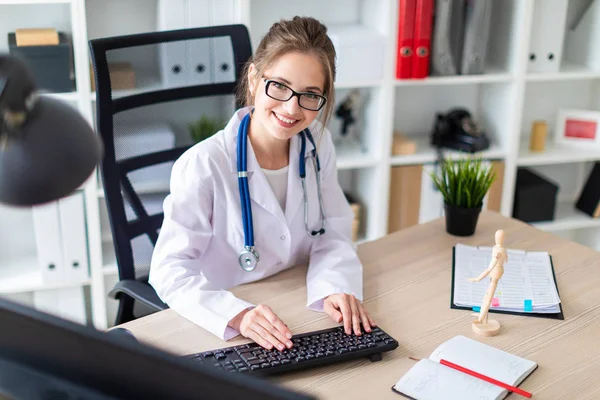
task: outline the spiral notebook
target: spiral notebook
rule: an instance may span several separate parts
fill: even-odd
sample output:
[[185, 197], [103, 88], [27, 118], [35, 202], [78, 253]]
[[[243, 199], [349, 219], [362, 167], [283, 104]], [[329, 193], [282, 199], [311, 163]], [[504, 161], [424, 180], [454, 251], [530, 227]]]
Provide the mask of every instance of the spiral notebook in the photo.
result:
[[424, 400], [500, 400], [508, 395], [508, 390], [483, 380], [441, 364], [439, 360], [443, 359], [512, 386], [518, 386], [538, 367], [537, 363], [469, 338], [460, 335], [454, 337], [438, 346], [428, 358], [424, 358], [419, 361], [392, 387], [392, 391], [411, 399]]
[[[500, 313], [549, 318], [564, 320], [563, 313], [551, 256], [546, 252], [531, 252], [513, 249], [507, 249], [508, 259], [504, 266], [504, 273], [497, 287], [490, 309], [489, 313]], [[489, 276], [476, 283], [468, 282], [469, 277], [478, 277], [489, 265], [492, 254], [492, 247], [472, 246], [457, 244], [453, 249], [453, 263], [451, 295], [451, 308], [478, 311], [489, 284]]]

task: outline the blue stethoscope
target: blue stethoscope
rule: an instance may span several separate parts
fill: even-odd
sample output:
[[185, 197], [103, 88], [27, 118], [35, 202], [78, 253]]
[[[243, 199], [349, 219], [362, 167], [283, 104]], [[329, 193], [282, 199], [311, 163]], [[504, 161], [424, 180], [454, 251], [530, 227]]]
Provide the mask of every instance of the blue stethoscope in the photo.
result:
[[[301, 145], [299, 163], [299, 173], [302, 184], [304, 196], [304, 216], [305, 228], [308, 235], [312, 237], [320, 236], [325, 233], [325, 217], [322, 202], [320, 180], [320, 165], [313, 138], [309, 130], [300, 131]], [[254, 246], [253, 227], [251, 205], [247, 175], [247, 134], [250, 121], [250, 113], [243, 118], [238, 131], [237, 152], [237, 160], [238, 178], [244, 233], [244, 249], [239, 256], [239, 263], [242, 269], [248, 272], [253, 271], [256, 267], [260, 257]], [[310, 153], [312, 159], [315, 172], [315, 177], [317, 185], [321, 224], [320, 230], [310, 230], [308, 227], [308, 206], [307, 193], [305, 180], [306, 174], [305, 165], [306, 137], [313, 144], [313, 149]]]

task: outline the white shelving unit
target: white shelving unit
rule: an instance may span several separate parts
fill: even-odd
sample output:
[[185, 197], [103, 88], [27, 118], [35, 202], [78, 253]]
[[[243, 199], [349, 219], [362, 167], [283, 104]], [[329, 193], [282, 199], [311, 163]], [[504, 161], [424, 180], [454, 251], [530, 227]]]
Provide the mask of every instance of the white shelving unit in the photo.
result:
[[[382, 79], [336, 82], [336, 96], [339, 103], [351, 89], [360, 89], [362, 102], [356, 138], [342, 140], [338, 132], [340, 121], [333, 117], [329, 126], [337, 143], [337, 162], [341, 185], [362, 203], [364, 212], [358, 242], [375, 239], [387, 233], [391, 167], [432, 163], [437, 155], [428, 144], [436, 113], [459, 107], [466, 107], [492, 138], [492, 146], [479, 155], [490, 159], [503, 160], [505, 164], [501, 212], [509, 217], [512, 213], [516, 172], [519, 167], [532, 168], [556, 181], [561, 187], [554, 221], [534, 224], [542, 229], [574, 237], [593, 236], [599, 240], [586, 244], [600, 249], [600, 236], [588, 232], [600, 232], [600, 222], [574, 210], [572, 206], [593, 163], [600, 160], [600, 150], [579, 151], [553, 145], [555, 114], [561, 108], [600, 109], [600, 70], [595, 59], [600, 37], [591, 36], [586, 43], [576, 43], [569, 32], [565, 32], [565, 49], [558, 72], [528, 73], [531, 32], [538, 0], [494, 0], [486, 70], [482, 75], [432, 77], [416, 80], [397, 80], [395, 76], [398, 0], [327, 0], [327, 7], [322, 0], [288, 2], [277, 0], [188, 0], [203, 2], [212, 24], [243, 23], [249, 28], [253, 49], [271, 25], [279, 19], [300, 15], [314, 16], [329, 26], [340, 24], [361, 24], [384, 36], [386, 49]], [[20, 27], [55, 27], [68, 33], [72, 41], [77, 90], [71, 93], [46, 94], [73, 104], [93, 125], [96, 99], [90, 88], [88, 40], [101, 37], [154, 31], [158, 29], [159, 0], [0, 0], [0, 38]], [[92, 315], [88, 318], [96, 327], [105, 328], [114, 320], [115, 302], [105, 296], [117, 278], [117, 270], [101, 183], [94, 175], [83, 187], [85, 195], [90, 277], [77, 285], [89, 287]], [[17, 295], [53, 287], [36, 278], [36, 254], [31, 211], [2, 207], [0, 213], [0, 295]], [[546, 152], [540, 154], [528, 152], [530, 124], [537, 119], [546, 119], [550, 129]], [[400, 131], [417, 142], [417, 153], [406, 156], [391, 156], [393, 131]], [[141, 192], [154, 196], [169, 191], [166, 181], [145, 186]], [[577, 11], [579, 1], [569, 0], [568, 19]], [[0, 52], [8, 50], [5, 41], [0, 39]], [[455, 159], [463, 155], [455, 152], [446, 152]], [[142, 76], [139, 86], [145, 84]]]

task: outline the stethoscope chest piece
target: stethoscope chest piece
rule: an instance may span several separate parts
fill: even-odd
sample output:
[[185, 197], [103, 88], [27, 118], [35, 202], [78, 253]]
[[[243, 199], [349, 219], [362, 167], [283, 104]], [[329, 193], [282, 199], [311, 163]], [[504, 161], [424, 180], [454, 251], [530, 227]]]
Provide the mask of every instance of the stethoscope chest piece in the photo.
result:
[[248, 272], [253, 271], [256, 267], [259, 260], [259, 255], [257, 251], [252, 248], [247, 248], [239, 254], [239, 263], [242, 269]]

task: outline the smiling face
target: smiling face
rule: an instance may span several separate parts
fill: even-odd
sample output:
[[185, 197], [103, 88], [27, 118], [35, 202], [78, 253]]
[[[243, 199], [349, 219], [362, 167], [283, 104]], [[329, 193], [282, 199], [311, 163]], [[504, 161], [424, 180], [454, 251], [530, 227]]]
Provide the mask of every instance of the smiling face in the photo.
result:
[[300, 107], [297, 95], [286, 101], [280, 101], [268, 96], [266, 92], [266, 80], [276, 81], [271, 83], [269, 89], [270, 94], [285, 90], [280, 84], [285, 85], [297, 92], [308, 92], [323, 95], [325, 76], [319, 59], [311, 54], [292, 52], [283, 55], [275, 60], [264, 72], [263, 76], [256, 76], [256, 70], [252, 64], [249, 70], [249, 89], [254, 98], [254, 111], [250, 128], [251, 135], [259, 136], [268, 141], [277, 140], [286, 141], [309, 126], [318, 115], [318, 111], [313, 111]]

